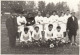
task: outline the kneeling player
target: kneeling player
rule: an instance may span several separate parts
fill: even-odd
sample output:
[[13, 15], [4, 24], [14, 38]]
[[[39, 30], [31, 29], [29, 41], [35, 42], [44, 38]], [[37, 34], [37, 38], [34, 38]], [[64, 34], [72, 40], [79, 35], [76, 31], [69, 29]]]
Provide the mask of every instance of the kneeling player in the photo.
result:
[[56, 45], [58, 46], [60, 44], [66, 43], [65, 42], [63, 35], [63, 31], [62, 33], [61, 28], [60, 26], [57, 26], [56, 30], [57, 29], [55, 32], [56, 38]]
[[22, 48], [24, 44], [28, 44], [27, 45], [31, 43], [32, 42], [31, 37], [31, 35], [28, 28], [24, 28], [24, 32], [21, 33], [20, 41], [22, 45]]
[[48, 25], [48, 29], [45, 33], [45, 39], [48, 45], [48, 46], [53, 45], [54, 45], [55, 36], [52, 35], [54, 35], [53, 32], [54, 34], [53, 30], [53, 26], [54, 25], [50, 24]]
[[34, 29], [33, 33], [32, 34], [32, 39], [33, 43], [38, 45], [39, 47], [40, 45], [42, 37], [41, 32], [40, 30], [39, 32], [39, 27], [37, 25]]

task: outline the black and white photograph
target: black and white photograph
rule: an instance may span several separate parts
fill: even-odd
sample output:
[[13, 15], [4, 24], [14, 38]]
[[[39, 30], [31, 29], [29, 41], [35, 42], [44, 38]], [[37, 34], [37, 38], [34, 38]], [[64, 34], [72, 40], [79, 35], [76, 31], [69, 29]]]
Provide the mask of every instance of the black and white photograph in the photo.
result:
[[80, 0], [1, 0], [1, 20], [0, 18], [1, 22], [1, 55], [6, 54], [4, 55], [14, 54], [12, 55], [20, 54], [18, 55], [23, 54], [21, 55], [25, 54], [30, 55], [34, 54], [49, 55], [79, 55], [79, 51], [80, 43], [79, 41], [80, 37]]

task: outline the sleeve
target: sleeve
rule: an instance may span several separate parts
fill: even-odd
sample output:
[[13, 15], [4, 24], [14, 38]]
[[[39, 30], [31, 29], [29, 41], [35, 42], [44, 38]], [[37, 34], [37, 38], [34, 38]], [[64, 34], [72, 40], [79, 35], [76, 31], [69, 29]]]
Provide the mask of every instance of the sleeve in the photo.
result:
[[27, 22], [25, 16], [24, 19], [25, 25]]
[[31, 34], [29, 31], [29, 41], [32, 41]]
[[21, 25], [19, 17], [17, 17], [17, 24], [20, 25]]
[[45, 33], [45, 39], [48, 39], [46, 30]]
[[57, 33], [55, 32], [57, 31], [53, 32], [53, 38], [57, 38]]
[[22, 32], [20, 37], [20, 41], [21, 41], [25, 40], [23, 38], [24, 33]]
[[63, 32], [61, 32], [61, 33], [62, 36], [60, 37], [64, 38]]
[[31, 37], [34, 38], [34, 30]]
[[40, 37], [42, 40], [42, 35], [40, 30]]
[[35, 16], [35, 24], [37, 24], [37, 18]]

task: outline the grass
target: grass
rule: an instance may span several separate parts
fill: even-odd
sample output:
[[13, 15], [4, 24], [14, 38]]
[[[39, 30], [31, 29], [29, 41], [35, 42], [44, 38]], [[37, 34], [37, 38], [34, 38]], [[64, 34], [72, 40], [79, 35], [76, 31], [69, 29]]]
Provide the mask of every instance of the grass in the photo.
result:
[[[1, 19], [1, 54], [69, 54], [67, 55], [71, 54], [75, 55], [73, 54], [78, 55], [79, 55], [79, 47], [77, 46], [71, 46], [67, 45], [63, 47], [59, 47], [51, 49], [44, 47], [37, 47], [23, 48], [18, 47], [14, 48], [10, 48], [9, 45], [9, 41], [7, 33], [7, 30], [5, 24], [6, 18], [5, 17], [7, 16], [3, 16]], [[77, 42], [79, 45], [79, 34], [77, 37]]]

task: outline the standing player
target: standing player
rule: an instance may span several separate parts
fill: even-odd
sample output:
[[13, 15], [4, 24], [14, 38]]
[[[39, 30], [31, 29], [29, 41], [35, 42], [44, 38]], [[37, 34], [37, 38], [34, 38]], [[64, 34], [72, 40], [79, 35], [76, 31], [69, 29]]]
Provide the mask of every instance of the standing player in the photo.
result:
[[34, 30], [33, 25], [35, 24], [35, 20], [32, 14], [30, 13], [29, 13], [27, 18], [26, 16], [26, 22], [27, 20], [26, 26], [30, 29], [28, 30], [32, 33]]
[[47, 30], [48, 28], [48, 26], [50, 22], [49, 23], [49, 18], [50, 16], [48, 12], [46, 15], [46, 18], [45, 16], [43, 21], [45, 25], [44, 28], [44, 30]]
[[53, 15], [51, 15], [49, 21], [50, 19], [50, 23], [54, 25], [54, 30], [56, 30], [57, 24], [58, 26], [57, 19], [60, 17], [58, 16], [56, 11], [53, 11]]
[[65, 16], [64, 12], [61, 12], [61, 15], [59, 19], [59, 25], [61, 26], [61, 30], [64, 34], [64, 37], [66, 37], [66, 25]]
[[[67, 12], [65, 13], [65, 17], [66, 29], [67, 27], [67, 22], [69, 17], [71, 17], [70, 11], [68, 9]], [[68, 39], [66, 35], [67, 40], [66, 43], [70, 42], [69, 37]]]
[[38, 27], [39, 25], [40, 30], [43, 31], [43, 25], [42, 27], [43, 21], [43, 17], [41, 16], [41, 12], [38, 12], [38, 14], [35, 18], [35, 25], [36, 23]]
[[27, 22], [25, 17], [21, 14], [19, 14], [19, 16], [17, 18], [18, 29], [19, 37], [21, 36], [21, 32], [25, 31], [24, 30], [24, 26]]

